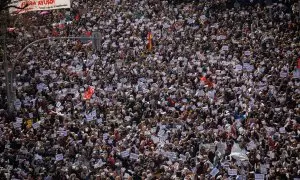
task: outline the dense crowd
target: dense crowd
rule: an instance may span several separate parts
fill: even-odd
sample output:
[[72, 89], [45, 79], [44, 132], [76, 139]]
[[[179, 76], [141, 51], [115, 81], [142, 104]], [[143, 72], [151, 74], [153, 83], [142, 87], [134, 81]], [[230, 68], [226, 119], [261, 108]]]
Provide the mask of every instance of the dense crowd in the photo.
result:
[[[5, 80], [1, 78], [0, 151], [0, 179], [43, 179], [47, 180], [70, 179], [147, 179], [182, 179], [186, 180], [201, 179], [300, 179], [299, 138], [300, 128], [299, 123], [300, 31], [299, 11], [297, 1], [287, 0], [271, 2], [216, 0], [178, 3], [156, 0], [123, 0], [93, 1], [73, 0], [71, 10], [56, 10], [43, 13], [39, 12], [32, 12], [23, 15], [30, 23], [12, 29], [8, 45], [9, 59], [13, 60], [21, 49], [34, 40], [46, 37], [65, 36], [90, 37], [93, 32], [99, 32], [101, 36], [101, 48], [96, 51], [92, 48], [91, 42], [86, 40], [51, 40], [35, 44], [28, 49], [15, 65], [16, 87], [15, 114], [8, 114], [5, 96]], [[151, 43], [153, 47], [149, 47], [149, 32], [153, 37]]]

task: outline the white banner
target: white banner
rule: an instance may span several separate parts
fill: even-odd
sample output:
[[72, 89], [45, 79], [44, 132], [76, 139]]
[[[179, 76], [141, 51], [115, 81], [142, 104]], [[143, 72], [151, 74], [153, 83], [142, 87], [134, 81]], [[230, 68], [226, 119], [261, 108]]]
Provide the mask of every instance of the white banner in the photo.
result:
[[12, 0], [11, 6], [14, 6], [22, 8], [23, 7], [27, 4], [28, 4], [28, 7], [24, 9], [22, 9], [10, 8], [10, 13], [15, 14], [25, 13], [31, 11], [37, 11], [50, 10], [57, 9], [70, 8], [71, 6], [70, 0]]

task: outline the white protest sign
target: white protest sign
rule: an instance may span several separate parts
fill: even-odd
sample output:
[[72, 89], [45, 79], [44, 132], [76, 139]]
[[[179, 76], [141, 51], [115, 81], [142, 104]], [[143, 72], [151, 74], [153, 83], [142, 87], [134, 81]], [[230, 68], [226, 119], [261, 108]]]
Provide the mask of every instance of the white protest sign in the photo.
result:
[[106, 163], [101, 160], [103, 159], [99, 159], [99, 160], [94, 166], [94, 168], [98, 168], [103, 166], [103, 165]]
[[293, 74], [293, 78], [298, 79], [300, 78], [300, 70], [298, 69], [294, 71]]
[[61, 102], [57, 102], [56, 105], [57, 109], [58, 108], [61, 106]]
[[139, 155], [134, 153], [130, 153], [130, 159], [138, 160], [139, 156]]
[[201, 125], [197, 127], [197, 130], [202, 131], [204, 129], [202, 125]]
[[102, 123], [102, 118], [98, 118], [100, 119], [97, 119], [97, 123], [100, 124]]
[[210, 175], [214, 177], [219, 173], [219, 169], [215, 168], [211, 170], [213, 171], [210, 172]]
[[243, 67], [243, 66], [238, 64], [238, 65], [235, 66], [235, 71], [242, 71]]
[[64, 159], [63, 154], [57, 154], [55, 157], [56, 162], [57, 161], [60, 161]]
[[222, 49], [224, 51], [228, 51], [229, 50], [229, 46], [223, 46]]
[[228, 169], [228, 175], [231, 176], [236, 176], [237, 174], [237, 169]]
[[264, 176], [266, 175], [262, 174], [255, 174], [255, 180], [264, 180]]
[[93, 120], [93, 116], [89, 115], [86, 115], [86, 119], [88, 123], [89, 122]]
[[16, 123], [13, 123], [14, 128], [16, 129], [20, 129], [22, 125], [22, 124], [18, 122], [14, 122]]
[[257, 146], [256, 145], [253, 141], [250, 141], [247, 146], [247, 150], [252, 150], [256, 149]]
[[285, 127], [281, 127], [279, 130], [280, 133], [282, 134], [286, 133]]
[[250, 72], [254, 70], [254, 66], [248, 63], [244, 63], [243, 65], [243, 69], [249, 72]]
[[121, 156], [124, 158], [129, 156], [131, 154], [127, 151], [123, 151], [122, 153], [121, 151]]
[[21, 102], [18, 98], [14, 103], [15, 108], [18, 110], [21, 108]]
[[21, 123], [23, 123], [23, 119], [22, 118], [18, 118], [17, 116], [16, 121], [16, 122]]
[[34, 129], [38, 129], [40, 126], [41, 125], [37, 122], [35, 123], [33, 123], [32, 126]]
[[164, 130], [160, 130], [158, 133], [158, 137], [163, 137], [165, 133], [165, 131]]
[[37, 160], [42, 160], [43, 159], [42, 156], [38, 155], [40, 154], [35, 154], [34, 159]]
[[177, 154], [174, 152], [165, 152], [167, 153], [167, 157], [172, 161], [175, 161], [177, 158]]
[[275, 157], [275, 153], [272, 151], [268, 151], [267, 155], [272, 159]]
[[96, 117], [97, 113], [96, 115], [96, 110], [93, 110], [91, 113], [92, 118], [93, 117]]
[[58, 131], [59, 135], [62, 137], [68, 136], [67, 135], [67, 131], [61, 130], [62, 131]]
[[260, 168], [260, 173], [263, 174], [268, 174], [267, 166], [265, 165], [261, 165]]
[[186, 156], [185, 156], [181, 154], [179, 155], [180, 159], [183, 159], [181, 160], [186, 161]]
[[288, 73], [286, 72], [281, 71], [280, 73], [280, 77], [283, 78], [287, 77], [288, 75]]
[[159, 138], [155, 136], [151, 136], [152, 141], [156, 144], [159, 142]]
[[103, 140], [104, 140], [108, 139], [108, 135], [110, 134], [106, 133], [104, 134], [103, 135]]
[[155, 133], [157, 128], [156, 127], [152, 127], [154, 128], [151, 128], [150, 132], [153, 133]]
[[247, 56], [250, 56], [251, 54], [251, 52], [250, 51], [246, 51], [243, 53]]
[[205, 149], [210, 150], [208, 151], [213, 151], [214, 153], [216, 145], [213, 143], [209, 143], [211, 144], [201, 144], [200, 143], [199, 148], [203, 148], [202, 147]]

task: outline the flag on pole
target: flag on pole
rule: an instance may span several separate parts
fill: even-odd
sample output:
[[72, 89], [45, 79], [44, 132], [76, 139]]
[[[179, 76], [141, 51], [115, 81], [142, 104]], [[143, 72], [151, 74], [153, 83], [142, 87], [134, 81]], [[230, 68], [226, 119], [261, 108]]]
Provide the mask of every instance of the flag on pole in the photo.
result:
[[84, 94], [84, 99], [88, 100], [91, 99], [91, 98], [94, 93], [94, 87], [93, 89], [90, 85], [87, 90]]
[[153, 36], [151, 32], [148, 32], [147, 37], [148, 43], [147, 44], [147, 48], [150, 52], [152, 50], [153, 46], [153, 40], [152, 42]]

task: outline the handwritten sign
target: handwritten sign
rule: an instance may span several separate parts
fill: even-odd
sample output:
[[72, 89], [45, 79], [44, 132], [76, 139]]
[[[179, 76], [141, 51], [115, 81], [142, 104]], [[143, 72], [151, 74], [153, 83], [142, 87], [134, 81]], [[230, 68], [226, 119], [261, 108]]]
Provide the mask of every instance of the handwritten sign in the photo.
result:
[[16, 123], [13, 123], [14, 128], [16, 129], [20, 129], [22, 125], [22, 124], [18, 122], [14, 122]]
[[137, 160], [138, 160], [139, 156], [139, 155], [134, 153], [130, 153], [130, 159]]
[[288, 73], [286, 72], [281, 71], [280, 73], [280, 77], [283, 78], [287, 77], [288, 75]]
[[155, 136], [151, 136], [152, 141], [156, 144], [159, 142], [159, 138]]
[[102, 123], [102, 118], [98, 118], [100, 119], [97, 119], [97, 123], [100, 124]]
[[228, 175], [231, 176], [236, 176], [237, 174], [237, 169], [228, 169]]
[[223, 46], [222, 49], [224, 51], [228, 51], [229, 50], [229, 46]]
[[279, 130], [280, 133], [282, 134], [286, 133], [285, 127], [281, 127]]
[[42, 156], [41, 156], [37, 154], [35, 154], [34, 159], [37, 160], [42, 160], [43, 159]]
[[251, 52], [250, 51], [246, 51], [243, 53], [247, 56], [250, 56], [251, 54]]
[[243, 65], [243, 69], [249, 72], [250, 72], [254, 70], [254, 66], [248, 63], [244, 63]]
[[266, 175], [262, 174], [255, 174], [255, 180], [264, 180], [264, 176]]
[[215, 168], [211, 170], [213, 171], [210, 172], [210, 175], [214, 177], [219, 173], [219, 169]]
[[56, 162], [57, 161], [60, 161], [64, 159], [63, 154], [57, 154], [55, 157]]
[[127, 151], [123, 151], [122, 153], [121, 151], [121, 156], [124, 158], [129, 156], [131, 154]]
[[238, 64], [238, 65], [235, 66], [235, 71], [242, 71], [243, 70], [243, 66]]
[[34, 129], [38, 129], [40, 126], [41, 125], [37, 122], [35, 123], [33, 123], [32, 126]]
[[109, 139], [108, 138], [108, 133], [104, 133], [106, 134], [103, 134], [103, 140]]

